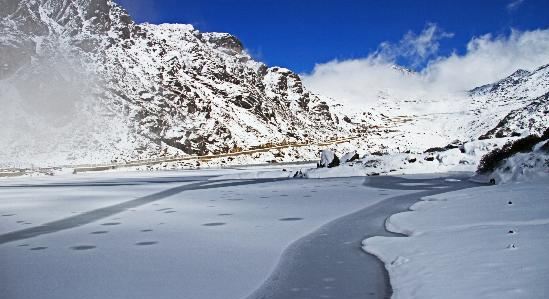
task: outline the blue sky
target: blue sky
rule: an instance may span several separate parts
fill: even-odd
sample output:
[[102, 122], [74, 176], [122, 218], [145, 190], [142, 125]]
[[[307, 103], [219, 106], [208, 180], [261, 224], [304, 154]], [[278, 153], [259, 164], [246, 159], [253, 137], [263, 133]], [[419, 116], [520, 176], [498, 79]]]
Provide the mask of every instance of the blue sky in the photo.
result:
[[[370, 1], [348, 0], [319, 0], [313, 1], [277, 0], [115, 0], [127, 9], [136, 21], [155, 23], [191, 23], [202, 31], [229, 32], [239, 37], [254, 57], [269, 64], [287, 67], [299, 73], [311, 72], [316, 64], [323, 63], [336, 59], [342, 60], [366, 57], [377, 50], [382, 42], [398, 43], [407, 32], [419, 33], [432, 23], [437, 25], [439, 31], [453, 34], [440, 39], [437, 55], [448, 55], [455, 51], [459, 54], [466, 52], [466, 45], [473, 38], [489, 33], [496, 35], [509, 35], [512, 28], [524, 31], [549, 28], [549, 0], [462, 0], [456, 1], [434, 0], [417, 0], [413, 1], [397, 0]], [[416, 64], [407, 57], [400, 57], [395, 60], [405, 66], [420, 68], [425, 64]]]

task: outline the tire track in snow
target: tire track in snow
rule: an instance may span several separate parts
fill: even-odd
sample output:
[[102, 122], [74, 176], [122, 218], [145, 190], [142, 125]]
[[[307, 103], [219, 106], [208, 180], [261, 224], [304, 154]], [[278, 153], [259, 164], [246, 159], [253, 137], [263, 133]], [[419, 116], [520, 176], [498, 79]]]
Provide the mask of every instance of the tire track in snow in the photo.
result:
[[0, 245], [36, 237], [41, 235], [50, 234], [82, 226], [126, 211], [147, 204], [172, 196], [185, 191], [219, 188], [254, 184], [275, 182], [287, 179], [277, 179], [253, 179], [241, 181], [228, 180], [226, 181], [201, 181], [172, 188], [159, 192], [110, 206], [89, 211], [85, 213], [51, 222], [41, 225], [0, 235]]

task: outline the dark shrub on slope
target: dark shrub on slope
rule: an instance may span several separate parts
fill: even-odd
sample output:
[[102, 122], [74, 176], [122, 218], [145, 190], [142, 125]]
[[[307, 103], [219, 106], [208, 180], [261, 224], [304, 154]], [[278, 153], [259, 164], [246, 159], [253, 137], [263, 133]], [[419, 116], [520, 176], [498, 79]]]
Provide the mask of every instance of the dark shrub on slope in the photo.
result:
[[531, 152], [535, 145], [545, 140], [549, 139], [549, 128], [544, 131], [542, 137], [535, 135], [531, 135], [517, 140], [513, 142], [509, 142], [500, 149], [499, 148], [494, 150], [482, 157], [477, 170], [477, 173], [485, 173], [493, 171], [506, 159], [518, 153], [522, 153]]

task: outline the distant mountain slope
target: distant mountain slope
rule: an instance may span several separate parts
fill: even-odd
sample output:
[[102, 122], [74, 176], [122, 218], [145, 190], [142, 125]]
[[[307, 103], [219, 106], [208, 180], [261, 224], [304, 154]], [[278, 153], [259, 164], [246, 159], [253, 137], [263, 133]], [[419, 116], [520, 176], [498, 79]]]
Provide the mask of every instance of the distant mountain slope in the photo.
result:
[[[347, 116], [336, 103], [306, 91], [298, 75], [284, 68], [269, 67], [252, 59], [238, 39], [226, 33], [202, 33], [188, 25], [164, 25], [136, 24], [126, 12], [111, 0], [1, 0], [0, 5], [0, 88], [3, 102], [10, 102], [13, 119], [3, 120], [2, 147], [0, 157], [2, 161], [39, 162], [43, 164], [65, 162], [78, 163], [143, 158], [169, 154], [199, 154], [225, 152], [233, 148], [241, 148], [285, 141], [322, 140], [336, 135], [346, 136], [363, 129], [366, 124], [364, 114], [359, 112]], [[40, 116], [43, 111], [31, 111], [38, 100], [53, 116], [46, 119]], [[71, 107], [63, 115], [56, 114], [55, 106]]]
[[[501, 110], [501, 113], [490, 115], [491, 117], [486, 117], [486, 125], [480, 128], [488, 131], [479, 138], [509, 137], [513, 135], [528, 134], [541, 134], [549, 125], [549, 65], [545, 65], [531, 72], [520, 70], [516, 72], [512, 75], [496, 83], [477, 88], [471, 91], [471, 97], [477, 101], [483, 103], [478, 109], [492, 112]], [[503, 112], [507, 113], [502, 117]]]
[[[547, 95], [549, 91], [549, 64], [532, 71], [520, 70], [497, 82], [479, 87], [463, 94], [454, 94], [443, 97], [426, 99], [411, 96], [406, 98], [394, 97], [388, 90], [380, 94], [378, 103], [371, 108], [374, 114], [382, 114], [382, 121], [377, 131], [378, 137], [370, 138], [373, 143], [370, 147], [376, 147], [382, 150], [402, 151], [409, 150], [420, 152], [432, 147], [443, 147], [458, 140], [464, 142], [480, 139], [506, 137], [533, 134], [539, 134], [549, 126], [549, 117]], [[415, 76], [415, 73], [408, 73], [409, 76]]]

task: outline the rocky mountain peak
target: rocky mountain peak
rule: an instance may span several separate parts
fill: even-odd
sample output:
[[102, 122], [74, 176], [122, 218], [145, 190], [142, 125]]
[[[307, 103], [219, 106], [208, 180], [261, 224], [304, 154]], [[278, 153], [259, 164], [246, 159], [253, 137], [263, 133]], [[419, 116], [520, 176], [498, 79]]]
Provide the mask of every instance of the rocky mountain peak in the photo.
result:
[[[95, 105], [99, 105], [103, 115], [109, 115], [112, 131], [119, 134], [108, 140], [103, 140], [100, 133], [76, 143], [86, 145], [79, 149], [71, 145], [64, 148], [51, 137], [48, 145], [31, 143], [24, 147], [29, 151], [27, 158], [37, 157], [32, 148], [50, 149], [60, 154], [57, 160], [66, 161], [68, 152], [74, 162], [88, 162], [92, 154], [94, 160], [131, 159], [144, 158], [167, 154], [189, 155], [226, 152], [232, 147], [245, 148], [266, 144], [292, 141], [321, 140], [337, 135], [344, 136], [364, 125], [361, 114], [343, 115], [332, 100], [319, 97], [307, 91], [298, 75], [284, 68], [270, 68], [250, 57], [236, 36], [224, 33], [203, 33], [189, 25], [167, 24], [135, 24], [127, 13], [111, 0], [1, 0], [0, 9], [5, 16], [0, 22], [2, 37], [0, 41], [0, 79], [7, 83], [14, 81], [22, 81], [32, 73], [35, 80], [47, 76], [43, 71], [54, 65], [68, 64], [86, 77], [95, 78], [85, 82], [86, 88], [70, 88], [79, 92], [75, 99], [93, 95]], [[63, 143], [75, 144], [64, 140], [71, 135], [68, 123]], [[63, 64], [56, 62], [52, 57], [62, 57]], [[356, 121], [339, 121], [355, 117]], [[86, 89], [94, 94], [83, 94]]]
[[239, 40], [234, 36], [230, 34], [226, 33], [204, 33], [203, 36], [207, 42], [212, 44], [214, 47], [223, 49], [228, 50], [228, 53], [242, 54], [244, 50], [244, 47], [240, 40]]

